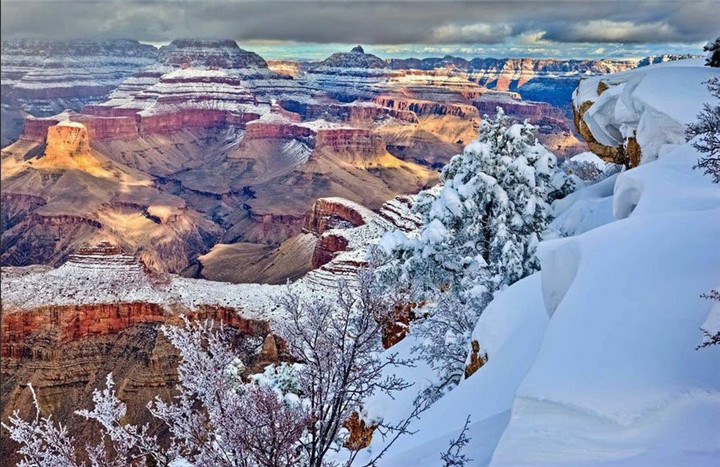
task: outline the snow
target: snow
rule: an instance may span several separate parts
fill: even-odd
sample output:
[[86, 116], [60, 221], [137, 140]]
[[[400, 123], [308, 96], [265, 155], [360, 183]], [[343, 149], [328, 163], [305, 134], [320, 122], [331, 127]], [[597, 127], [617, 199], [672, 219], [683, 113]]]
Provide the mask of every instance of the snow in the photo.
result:
[[615, 220], [612, 210], [614, 185], [617, 179], [617, 174], [571, 194], [554, 202], [551, 207], [552, 215], [554, 219], [550, 225], [550, 229], [557, 231], [566, 236], [579, 234], [595, 228]]
[[[703, 331], [707, 332], [710, 336], [720, 334], [720, 301], [716, 300], [713, 304], [711, 309], [706, 320], [701, 327]], [[712, 289], [720, 292], [720, 284]], [[704, 340], [704, 342], [708, 341], [707, 336]]]
[[[642, 150], [642, 161], [647, 162], [655, 159], [667, 151], [666, 145], [685, 144], [685, 126], [694, 120], [705, 102], [711, 99], [704, 82], [720, 73], [716, 68], [704, 67], [704, 59], [689, 59], [658, 64], [605, 76], [598, 76], [582, 80], [573, 96], [574, 107], [579, 108], [585, 102], [594, 102], [583, 115], [583, 119], [597, 141], [603, 145], [615, 147], [623, 144], [626, 138], [634, 135]], [[598, 95], [597, 90], [601, 81], [610, 87]]]
[[572, 157], [571, 160], [577, 162], [586, 162], [591, 163], [597, 166], [602, 169], [606, 167], [609, 164], [603, 160], [599, 156], [589, 151], [585, 151], [587, 152], [580, 153]]
[[[469, 435], [472, 439], [467, 454], [474, 459], [473, 465], [487, 465], [494, 449], [509, 419], [509, 413], [515, 392], [529, 368], [540, 344], [548, 319], [542, 304], [539, 273], [520, 281], [512, 287], [498, 293], [494, 301], [488, 306], [476, 325], [473, 336], [481, 345], [481, 350], [488, 353], [488, 362], [447, 396], [440, 399], [410, 425], [409, 429], [417, 432], [413, 436], [403, 437], [393, 446], [388, 456], [381, 459], [380, 466], [443, 466], [439, 454], [446, 449], [450, 440], [458, 435], [467, 416], [471, 418]], [[386, 404], [381, 412], [386, 419], [400, 418], [409, 412], [414, 394], [424, 386], [419, 380], [419, 387], [414, 387], [412, 393], [402, 395], [390, 404]], [[421, 366], [398, 374], [408, 379], [414, 377], [416, 381], [428, 374], [428, 368]], [[402, 357], [414, 344], [409, 337], [390, 350], [397, 351]], [[374, 439], [370, 451], [375, 452], [383, 447], [383, 439]]]
[[57, 126], [67, 127], [80, 128], [82, 129], [86, 127], [82, 123], [69, 121], [70, 120], [65, 120], [58, 123]]
[[[418, 433], [400, 439], [381, 460], [379, 466], [441, 465], [439, 454], [457, 436], [468, 413], [472, 416], [469, 435], [472, 439], [466, 453], [474, 459], [471, 465], [714, 466], [720, 458], [720, 349], [716, 346], [696, 349], [703, 342], [701, 327], [708, 332], [720, 331], [720, 304], [701, 297], [720, 284], [720, 187], [693, 167], [701, 155], [690, 144], [682, 143], [664, 147], [659, 158], [584, 188], [551, 205], [555, 218], [550, 228], [565, 236], [542, 242], [539, 251], [541, 271], [500, 291], [481, 316], [473, 333], [489, 361], [454, 390], [441, 398], [410, 427]], [[643, 80], [663, 67], [647, 67], [623, 75], [621, 84], [635, 86], [635, 91], [626, 94], [633, 106], [651, 101], [681, 129], [689, 118], [687, 108], [699, 110], [701, 94], [672, 84], [701, 82], [708, 73], [694, 65], [674, 63], [665, 68], [669, 81], [660, 93], [658, 82]], [[400, 417], [401, 408], [408, 406], [411, 393], [399, 396], [396, 406], [391, 406], [384, 416]], [[603, 114], [609, 127], [619, 131], [624, 114]], [[413, 345], [413, 333], [392, 349], [403, 355]], [[431, 373], [422, 369], [406, 375], [420, 384]], [[679, 95], [692, 100], [685, 102], [685, 110], [676, 105]], [[654, 83], [657, 94], [647, 93], [643, 87]], [[383, 445], [383, 440], [372, 440], [374, 453]], [[655, 128], [636, 127], [641, 134]], [[593, 161], [591, 154], [581, 159]]]

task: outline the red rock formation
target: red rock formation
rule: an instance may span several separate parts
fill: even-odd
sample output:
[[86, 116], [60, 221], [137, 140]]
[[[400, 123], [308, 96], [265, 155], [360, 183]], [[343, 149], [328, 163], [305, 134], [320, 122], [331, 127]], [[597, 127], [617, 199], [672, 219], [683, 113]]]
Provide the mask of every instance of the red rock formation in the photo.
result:
[[349, 128], [318, 129], [314, 146], [316, 151], [326, 149], [334, 154], [368, 157], [386, 154], [384, 142], [382, 136], [367, 129]]
[[315, 201], [315, 202], [306, 216], [303, 231], [310, 232], [320, 235], [327, 230], [339, 227], [357, 227], [366, 223], [366, 214], [361, 206], [357, 205], [346, 200], [334, 198], [321, 198]]
[[429, 101], [425, 100], [409, 99], [400, 96], [380, 96], [375, 98], [374, 102], [380, 105], [394, 109], [414, 112], [417, 116], [434, 115], [451, 115], [467, 119], [470, 118], [479, 118], [478, 110], [473, 105], [454, 103]]
[[339, 234], [334, 234], [333, 233], [322, 235], [319, 239], [313, 252], [312, 263], [312, 267], [316, 269], [326, 264], [332, 260], [337, 252], [346, 251], [348, 246], [348, 240]]
[[87, 126], [89, 137], [94, 140], [125, 139], [132, 139], [139, 136], [138, 128], [135, 117], [117, 116], [119, 117], [101, 117], [85, 115], [79, 115], [72, 119]]
[[44, 141], [48, 133], [48, 129], [54, 125], [56, 125], [61, 121], [57, 118], [36, 118], [29, 115], [25, 120], [25, 122], [21, 136], [22, 139], [37, 141]]
[[340, 103], [320, 101], [312, 102], [303, 102], [288, 100], [279, 102], [281, 106], [286, 109], [301, 115], [304, 120], [313, 120], [322, 119], [337, 122], [347, 122], [352, 123], [375, 122], [390, 118], [413, 123], [417, 122], [417, 117], [412, 111], [393, 108], [379, 104], [375, 105], [366, 102], [360, 103]]
[[[168, 401], [177, 382], [176, 366], [180, 356], [159, 331], [160, 324], [179, 324], [178, 314], [155, 304], [136, 302], [88, 305], [49, 306], [23, 311], [3, 310], [0, 354], [2, 358], [2, 420], [6, 419], [15, 410], [19, 410], [22, 417], [27, 418], [33, 415], [27, 387], [29, 381], [34, 386], [44, 414], [49, 414], [68, 427], [78, 447], [97, 442], [95, 428], [74, 416], [74, 409], [90, 407], [92, 390], [102, 385], [103, 378], [111, 371], [117, 385], [119, 397], [128, 405], [127, 421], [131, 423], [152, 423], [154, 428], [159, 424], [144, 407], [157, 395]], [[232, 337], [232, 342], [238, 342], [245, 337], [256, 337], [266, 341], [260, 356], [245, 355], [238, 349], [250, 372], [262, 371], [265, 365], [288, 357], [283, 342], [270, 334], [267, 322], [242, 318], [235, 309], [206, 306], [193, 313], [185, 313], [192, 319], [222, 319]], [[14, 446], [4, 441], [0, 447], [3, 461], [15, 460]]]
[[141, 131], [151, 133], [167, 133], [177, 131], [184, 128], [193, 127], [206, 128], [223, 126], [226, 121], [226, 112], [221, 110], [209, 109], [205, 110], [191, 109], [179, 110], [175, 112], [144, 116], [141, 117]]
[[17, 362], [23, 359], [42, 359], [43, 355], [34, 355], [29, 337], [43, 329], [53, 328], [57, 335], [60, 344], [94, 335], [101, 335], [115, 333], [139, 323], [161, 322], [165, 320], [163, 309], [160, 305], [138, 302], [133, 303], [122, 303], [87, 305], [46, 306], [27, 311], [15, 311], [3, 310], [1, 357]]
[[94, 140], [125, 139], [131, 139], [136, 138], [139, 134], [135, 115], [129, 116], [110, 115], [106, 116], [101, 116], [90, 114], [79, 114], [71, 111], [67, 111], [54, 117], [42, 118], [36, 118], [29, 115], [26, 119], [21, 138], [26, 140], [41, 141], [45, 140], [49, 128], [65, 120], [71, 121], [83, 124], [87, 129], [89, 137]]
[[470, 361], [466, 365], [464, 373], [466, 379], [468, 378], [483, 366], [488, 360], [488, 356], [487, 352], [480, 353], [480, 346], [478, 340], [472, 340], [471, 345]]
[[366, 424], [366, 420], [361, 420], [357, 411], [354, 411], [349, 418], [343, 422], [343, 427], [348, 430], [349, 435], [343, 446], [352, 451], [358, 451], [367, 448], [371, 443], [373, 434], [378, 425], [374, 424]]
[[304, 138], [314, 136], [315, 132], [310, 128], [305, 126], [297, 125], [288, 120], [282, 119], [274, 119], [276, 120], [264, 121], [259, 120], [251, 122], [246, 125], [246, 129], [245, 138], [250, 139], [285, 139]]
[[563, 118], [564, 112], [548, 103], [503, 99], [496, 99], [489, 98], [475, 101], [473, 103], [481, 115], [495, 115], [497, 107], [501, 107], [506, 114], [516, 117], [525, 118], [532, 120], [547, 117]]

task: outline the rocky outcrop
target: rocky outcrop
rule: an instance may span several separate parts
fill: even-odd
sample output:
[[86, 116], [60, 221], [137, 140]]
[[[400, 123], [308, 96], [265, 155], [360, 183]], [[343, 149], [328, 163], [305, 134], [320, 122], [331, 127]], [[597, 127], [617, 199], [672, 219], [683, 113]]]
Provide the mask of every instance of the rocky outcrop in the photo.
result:
[[110, 116], [104, 117], [85, 114], [81, 114], [68, 110], [53, 117], [38, 118], [30, 116], [26, 118], [21, 138], [29, 140], [42, 141], [46, 138], [49, 128], [64, 121], [73, 121], [85, 125], [90, 139], [94, 140], [131, 139], [139, 137], [139, 129], [134, 117], [120, 116]]
[[309, 138], [315, 135], [315, 131], [309, 127], [301, 124], [301, 116], [296, 113], [288, 111], [274, 104], [271, 108], [271, 113], [264, 116], [257, 120], [250, 122], [246, 125], [245, 140], [274, 139], [284, 139]]
[[315, 150], [318, 151], [324, 150], [342, 156], [350, 158], [370, 159], [379, 155], [384, 155], [386, 152], [382, 136], [369, 129], [349, 128], [318, 129], [315, 142]]
[[388, 321], [382, 323], [382, 340], [383, 348], [388, 349], [405, 338], [410, 330], [410, 323], [418, 318], [416, 310], [424, 306], [426, 302], [411, 302], [407, 303], [397, 303], [394, 308], [392, 316]]
[[[142, 250], [144, 259], [159, 269], [177, 271], [184, 268], [193, 255], [206, 251], [219, 235], [219, 228], [209, 221], [203, 219], [180, 198], [159, 192], [148, 175], [111, 160], [91, 147], [90, 130], [84, 124], [67, 119], [48, 127], [44, 141], [22, 139], [3, 151], [2, 196], [2, 210], [12, 214], [4, 222], [2, 242], [2, 265], [61, 264], [71, 252], [84, 242], [94, 242], [101, 233], [105, 238], [117, 240], [131, 251]], [[36, 193], [43, 203], [28, 202], [24, 197]], [[44, 128], [49, 121], [31, 128]]]
[[380, 58], [374, 55], [365, 53], [364, 49], [359, 45], [351, 49], [349, 53], [342, 52], [333, 54], [329, 57], [318, 64], [317, 67], [336, 68], [351, 68], [380, 69], [387, 68], [388, 64]]
[[[102, 385], [106, 374], [113, 373], [119, 397], [128, 405], [127, 420], [132, 423], [156, 423], [144, 406], [157, 395], [166, 400], [171, 397], [177, 380], [176, 367], [180, 354], [160, 333], [160, 325], [182, 325], [181, 314], [192, 320], [210, 320], [223, 323], [231, 343], [245, 363], [248, 372], [262, 371], [265, 365], [289, 358], [285, 343], [271, 332], [269, 323], [260, 317], [260, 308], [250, 312], [243, 307], [251, 302], [246, 296], [228, 300], [236, 290], [223, 289], [222, 283], [207, 287], [202, 280], [174, 285], [179, 279], [149, 270], [136, 258], [106, 242], [92, 247], [80, 249], [60, 269], [20, 268], [4, 268], [2, 280], [2, 324], [0, 328], [2, 367], [2, 420], [16, 409], [25, 418], [33, 415], [27, 385], [32, 382], [44, 413], [65, 424], [79, 445], [97, 441], [92, 425], [76, 419], [73, 410], [91, 406], [92, 391]], [[3, 442], [1, 455], [6, 462], [15, 455], [9, 443]]]
[[373, 434], [378, 425], [374, 424], [368, 424], [365, 420], [361, 419], [357, 411], [354, 411], [349, 418], [343, 422], [343, 426], [349, 433], [348, 437], [343, 446], [351, 451], [358, 451], [367, 448], [371, 443]]
[[468, 378], [483, 366], [488, 360], [488, 356], [486, 352], [481, 353], [479, 342], [476, 340], [471, 340], [471, 352], [469, 357], [469, 361], [466, 366], [464, 371], [464, 375], [466, 379]]
[[349, 243], [347, 239], [342, 234], [336, 233], [327, 233], [320, 236], [313, 252], [312, 261], [312, 267], [316, 269], [330, 262], [338, 252], [346, 251]]
[[364, 207], [357, 204], [341, 198], [322, 198], [315, 201], [315, 202], [306, 216], [303, 230], [320, 235], [329, 229], [356, 227], [366, 224], [373, 214]]
[[336, 53], [324, 60], [309, 67], [306, 71], [306, 78], [310, 86], [321, 89], [342, 102], [351, 102], [360, 98], [371, 98], [385, 88], [389, 79], [398, 74], [390, 69], [385, 61], [374, 55], [365, 53], [362, 48], [355, 47], [349, 53]]
[[0, 353], [7, 365], [19, 365], [22, 360], [43, 360], [51, 356], [34, 352], [31, 336], [51, 328], [57, 335], [57, 342], [60, 344], [94, 335], [100, 335], [116, 333], [136, 324], [164, 322], [163, 308], [156, 304], [134, 302], [110, 304], [54, 306], [40, 307], [32, 310], [13, 312], [5, 310], [2, 325], [2, 349]]
[[[6, 420], [11, 412], [18, 409], [23, 417], [33, 416], [26, 383], [33, 383], [44, 414], [53, 414], [53, 419], [67, 425], [78, 446], [96, 441], [93, 424], [83, 422], [73, 414], [73, 409], [90, 406], [92, 390], [102, 385], [105, 375], [112, 373], [118, 388], [118, 395], [128, 406], [127, 422], [158, 424], [143, 407], [158, 395], [168, 401], [177, 382], [176, 367], [180, 354], [158, 330], [162, 324], [181, 324], [178, 314], [169, 312], [159, 305], [137, 302], [87, 305], [51, 306], [16, 312], [4, 308], [2, 327], [2, 419]], [[265, 365], [287, 358], [282, 343], [269, 333], [267, 322], [242, 318], [236, 310], [207, 308], [190, 315], [191, 319], [222, 319], [231, 340], [250, 372], [262, 371]], [[15, 454], [9, 442], [2, 442], [2, 457], [8, 462]], [[249, 351], [255, 341], [265, 343], [260, 354], [256, 355]]]
[[548, 103], [544, 102], [537, 102], [523, 101], [518, 93], [489, 92], [484, 94], [480, 99], [473, 102], [473, 104], [477, 109], [481, 115], [495, 115], [497, 107], [501, 107], [506, 114], [516, 117], [533, 121], [539, 120], [544, 117], [552, 117], [560, 119], [564, 117], [564, 112]]
[[369, 102], [343, 103], [322, 100], [305, 102], [287, 100], [279, 102], [283, 108], [300, 115], [303, 120], [326, 120], [330, 122], [344, 122], [352, 124], [371, 124], [380, 123], [387, 119], [392, 119], [413, 123], [417, 122], [417, 115], [409, 110], [395, 108], [379, 103], [375, 105]]
[[418, 116], [437, 115], [451, 115], [466, 119], [479, 118], [478, 110], [472, 105], [453, 103], [428, 101], [408, 99], [398, 96], [381, 96], [374, 99], [374, 102], [382, 106], [404, 111], [408, 111], [412, 112]]
[[577, 106], [573, 105], [573, 121], [578, 132], [586, 142], [590, 151], [599, 156], [606, 161], [618, 164], [627, 164], [627, 159], [623, 146], [617, 146], [615, 147], [602, 145], [597, 141], [592, 133], [583, 119], [583, 115], [592, 105], [593, 101], [586, 101]]

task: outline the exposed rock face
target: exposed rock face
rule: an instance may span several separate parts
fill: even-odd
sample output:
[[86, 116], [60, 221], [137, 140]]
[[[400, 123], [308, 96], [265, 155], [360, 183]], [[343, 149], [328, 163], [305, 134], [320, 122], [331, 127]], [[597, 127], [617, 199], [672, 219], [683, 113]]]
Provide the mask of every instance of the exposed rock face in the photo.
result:
[[337, 252], [346, 251], [349, 243], [347, 239], [340, 234], [328, 233], [320, 236], [316, 245], [312, 259], [312, 267], [316, 269], [330, 262], [334, 257]]
[[[303, 279], [304, 283], [325, 287], [335, 287], [339, 278], [352, 279], [359, 268], [367, 266], [366, 255], [368, 246], [373, 239], [379, 239], [386, 231], [399, 229], [405, 232], [410, 232], [420, 227], [420, 219], [410, 212], [414, 197], [406, 196], [399, 196], [383, 204], [378, 213], [368, 212], [363, 217], [366, 222], [358, 227], [353, 227], [334, 224], [333, 228], [324, 232], [318, 240], [313, 257], [318, 263], [329, 260], [306, 275]], [[336, 200], [332, 203], [336, 203], [343, 200]]]
[[481, 353], [479, 342], [476, 340], [472, 340], [471, 345], [471, 351], [469, 359], [470, 360], [466, 366], [464, 372], [465, 378], [468, 378], [484, 365], [488, 360], [488, 356], [486, 352]]
[[303, 138], [308, 138], [314, 136], [315, 132], [309, 127], [301, 124], [301, 119], [299, 115], [282, 109], [278, 109], [277, 113], [271, 114], [257, 120], [250, 122], [246, 125], [245, 140], [270, 139], [282, 139], [289, 140]]
[[379, 69], [388, 67], [388, 64], [380, 58], [374, 55], [365, 53], [364, 49], [360, 46], [356, 46], [348, 53], [336, 53], [319, 63], [317, 67], [338, 68], [361, 68], [370, 69], [377, 68]]
[[627, 70], [652, 63], [680, 59], [686, 57], [668, 55], [637, 60], [573, 60], [518, 58], [497, 59], [493, 58], [477, 58], [469, 60], [458, 57], [448, 56], [441, 58], [411, 59], [389, 59], [388, 64], [393, 70], [420, 70], [442, 73], [448, 76], [459, 76], [484, 88], [502, 91], [516, 91], [521, 93], [524, 99], [535, 101], [544, 101], [561, 108], [567, 108], [580, 76], [599, 75]]
[[[133, 251], [142, 250], [143, 259], [149, 264], [162, 270], [178, 271], [184, 268], [192, 256], [207, 249], [220, 232], [212, 222], [204, 220], [179, 197], [162, 193], [154, 187], [149, 176], [109, 159], [91, 147], [88, 128], [79, 122], [65, 120], [47, 127], [47, 134], [43, 142], [23, 139], [2, 151], [2, 209], [10, 215], [3, 215], [2, 264], [23, 265], [38, 263], [60, 264], [67, 259], [67, 255], [85, 242], [95, 242], [99, 236], [117, 241]], [[48, 122], [40, 121], [33, 129], [45, 127]]]
[[267, 60], [268, 68], [275, 72], [293, 77], [298, 76], [301, 72], [301, 66], [299, 62], [290, 60]]
[[304, 231], [320, 235], [314, 249], [312, 259], [312, 267], [316, 269], [330, 262], [337, 252], [346, 251], [350, 241], [342, 235], [342, 229], [362, 226], [376, 215], [360, 205], [341, 198], [325, 198], [316, 200], [305, 219]]
[[437, 115], [451, 115], [466, 119], [479, 118], [478, 110], [472, 105], [453, 103], [416, 100], [404, 98], [400, 96], [380, 96], [374, 100], [377, 104], [399, 110], [410, 111], [414, 113], [418, 116]]
[[373, 216], [372, 212], [360, 205], [341, 198], [321, 198], [315, 202], [305, 218], [304, 230], [319, 235], [330, 229], [339, 228], [357, 227], [365, 224]]
[[497, 107], [501, 107], [506, 114], [533, 121], [545, 117], [563, 118], [565, 112], [545, 102], [536, 102], [522, 101], [519, 94], [515, 93], [491, 92], [485, 94], [479, 99], [473, 102], [480, 114], [495, 115]]
[[[180, 313], [192, 320], [212, 320], [224, 323], [234, 345], [250, 371], [261, 371], [264, 366], [288, 357], [283, 341], [271, 334], [268, 322], [255, 312], [245, 312], [236, 302], [227, 306], [217, 304], [218, 297], [193, 291], [193, 301], [171, 299], [172, 279], [146, 270], [138, 260], [106, 243], [79, 251], [59, 270], [41, 271], [3, 270], [3, 300], [1, 337], [3, 421], [16, 409], [25, 419], [34, 415], [27, 383], [33, 383], [43, 412], [68, 427], [79, 446], [98, 441], [94, 424], [81, 422], [72, 411], [78, 408], [91, 406], [92, 390], [102, 385], [106, 375], [112, 372], [120, 398], [128, 405], [127, 422], [159, 424], [144, 407], [155, 395], [167, 400], [173, 395], [177, 381], [176, 366], [180, 356], [159, 331], [162, 324], [181, 324]], [[1, 455], [5, 461], [17, 460], [12, 443], [3, 442]], [[51, 288], [51, 292], [44, 295], [26, 290], [31, 283], [38, 289]], [[68, 275], [69, 268], [83, 272]], [[137, 276], [135, 281], [127, 280], [129, 276]]]
[[362, 126], [367, 124], [371, 125], [381, 123], [385, 120], [390, 119], [413, 123], [417, 122], [417, 115], [411, 111], [392, 107], [383, 103], [374, 104], [369, 102], [341, 103], [325, 100], [306, 102], [288, 100], [279, 102], [282, 107], [300, 115], [303, 120], [317, 120], [322, 119], [331, 122], [346, 122], [350, 124]]
[[242, 127], [247, 123], [271, 112], [270, 104], [273, 99], [313, 96], [313, 91], [300, 86], [289, 76], [271, 71], [264, 60], [259, 55], [239, 48], [234, 41], [194, 40], [176, 40], [159, 51], [159, 66], [143, 70], [123, 82], [107, 101], [86, 107], [84, 111], [92, 115], [108, 117], [127, 116], [135, 118], [142, 133], [168, 133], [187, 128], [214, 128], [235, 125]]
[[323, 150], [328, 151], [350, 160], [358, 160], [358, 162], [365, 160], [371, 160], [386, 153], [384, 142], [382, 136], [370, 130], [355, 128], [336, 128], [332, 129], [322, 129], [317, 132], [315, 143], [315, 150], [319, 151]]
[[583, 119], [584, 113], [592, 106], [593, 102], [587, 101], [582, 103], [579, 107], [573, 106], [573, 120], [576, 128], [579, 133], [586, 142], [591, 151], [607, 161], [618, 164], [627, 164], [627, 159], [622, 146], [606, 146], [599, 143], [594, 136]]
[[418, 319], [415, 310], [425, 305], [425, 302], [412, 302], [408, 303], [398, 303], [395, 307], [392, 320], [383, 323], [382, 332], [382, 343], [384, 348], [388, 349], [405, 338], [409, 332], [411, 321]]
[[367, 424], [365, 420], [360, 419], [358, 412], [354, 411], [350, 417], [350, 418], [343, 422], [343, 427], [349, 431], [349, 435], [344, 445], [348, 449], [352, 451], [358, 451], [367, 448], [370, 444], [372, 440], [372, 436], [377, 426], [373, 424]]
[[351, 102], [359, 98], [371, 98], [383, 89], [389, 79], [397, 74], [389, 69], [385, 61], [374, 55], [364, 53], [364, 49], [355, 47], [350, 53], [336, 53], [307, 69], [307, 76], [310, 85], [327, 92], [333, 97], [343, 102]]
[[50, 127], [65, 121], [71, 121], [82, 124], [86, 127], [90, 140], [133, 139], [139, 137], [139, 128], [134, 118], [128, 117], [100, 117], [84, 114], [79, 114], [69, 110], [64, 111], [66, 112], [50, 117], [38, 118], [30, 116], [25, 119], [25, 124], [20, 138], [35, 141], [43, 141], [47, 136]]

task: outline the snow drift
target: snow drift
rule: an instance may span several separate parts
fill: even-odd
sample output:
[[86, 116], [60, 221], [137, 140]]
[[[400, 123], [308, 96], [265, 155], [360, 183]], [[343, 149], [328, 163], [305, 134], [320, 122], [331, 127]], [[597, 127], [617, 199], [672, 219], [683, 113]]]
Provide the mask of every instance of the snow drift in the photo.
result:
[[[543, 270], [499, 292], [478, 321], [473, 337], [488, 354], [488, 363], [436, 403], [409, 427], [419, 432], [398, 441], [380, 461], [387, 466], [442, 465], [440, 454], [458, 434], [468, 414], [471, 418], [469, 454], [475, 465], [717, 465], [720, 453], [720, 350], [717, 346], [695, 350], [703, 338], [701, 326], [714, 329], [720, 321], [711, 310], [714, 303], [699, 296], [720, 283], [720, 187], [693, 167], [701, 155], [683, 139], [684, 127], [709, 97], [700, 84], [718, 70], [703, 68], [695, 59], [584, 80], [575, 97], [587, 101], [601, 79], [611, 84], [586, 114], [588, 125], [602, 144], [621, 144], [628, 128], [635, 132], [644, 154], [642, 165], [585, 188], [552, 205], [556, 219], [551, 229], [568, 237], [542, 242], [538, 250]], [[409, 376], [421, 386], [426, 370], [417, 368]], [[400, 400], [384, 416], [393, 418], [407, 401]], [[404, 342], [392, 350], [406, 353], [413, 344]], [[379, 436], [371, 446], [376, 453], [386, 442]]]

